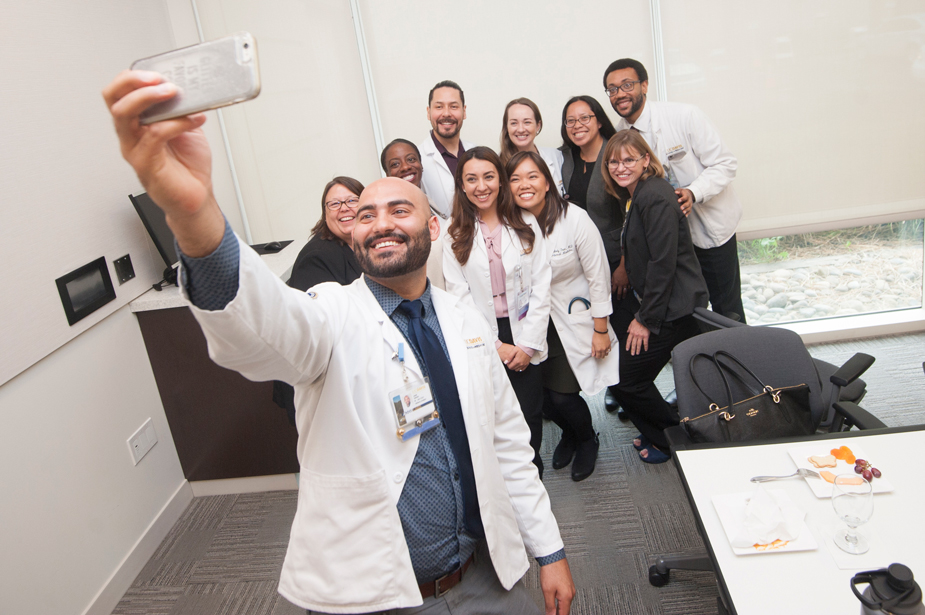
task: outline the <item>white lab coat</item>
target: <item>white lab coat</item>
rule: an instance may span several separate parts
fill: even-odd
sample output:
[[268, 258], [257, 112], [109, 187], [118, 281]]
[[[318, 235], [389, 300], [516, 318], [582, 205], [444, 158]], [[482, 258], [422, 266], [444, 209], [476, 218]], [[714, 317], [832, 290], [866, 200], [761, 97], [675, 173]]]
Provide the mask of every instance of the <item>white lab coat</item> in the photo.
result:
[[562, 175], [562, 168], [564, 160], [562, 152], [558, 148], [542, 147], [537, 147], [538, 153], [546, 163], [549, 169], [560, 195], [565, 196], [566, 193]]
[[[732, 237], [742, 216], [742, 206], [731, 184], [736, 174], [737, 160], [725, 145], [718, 132], [701, 110], [690, 104], [670, 102], [647, 101], [635, 125], [640, 131], [663, 165], [670, 168], [681, 187], [690, 189], [696, 199], [688, 220], [694, 246], [706, 249], [723, 245]], [[630, 125], [621, 117], [616, 126], [617, 130], [629, 129]]]
[[445, 282], [443, 272], [443, 245], [450, 220], [438, 213], [432, 202], [430, 204], [431, 210], [436, 216], [440, 226], [440, 233], [437, 239], [432, 242], [430, 254], [427, 261], [426, 268], [428, 278], [433, 286], [445, 291]]
[[[506, 276], [506, 296], [514, 345], [525, 346], [536, 350], [530, 362], [535, 365], [541, 363], [548, 354], [546, 339], [549, 315], [549, 290], [551, 271], [543, 237], [535, 218], [527, 212], [522, 212], [523, 219], [533, 228], [535, 235], [533, 250], [527, 254], [517, 234], [511, 228], [503, 227], [501, 234], [502, 249], [501, 256]], [[444, 242], [444, 273], [447, 292], [454, 294], [483, 314], [493, 333], [492, 349], [498, 337], [498, 328], [492, 291], [487, 248], [479, 225], [477, 224], [472, 248], [467, 264], [461, 265], [452, 251], [452, 239], [448, 234]], [[515, 286], [515, 270], [519, 265], [523, 274], [525, 287], [530, 288], [528, 313], [522, 320], [518, 319], [516, 298], [518, 290]]]
[[[253, 380], [280, 379], [294, 385], [299, 435], [297, 452], [301, 468], [298, 504], [279, 584], [280, 594], [302, 608], [334, 613], [359, 613], [415, 606], [422, 603], [396, 506], [418, 446], [418, 438], [403, 443], [396, 435], [397, 425], [388, 394], [404, 383], [396, 352], [404, 337], [380, 307], [362, 277], [347, 287], [325, 282], [305, 293], [286, 287], [240, 239], [239, 293], [222, 311], [192, 309], [206, 336], [211, 358]], [[546, 492], [533, 465], [529, 431], [483, 318], [447, 293], [432, 288], [433, 301], [454, 370], [469, 441], [481, 513], [492, 564], [503, 586], [509, 589], [528, 569], [527, 555], [546, 556], [563, 547]], [[421, 372], [412, 352], [405, 352], [405, 365], [412, 379], [421, 379]]]
[[[455, 191], [455, 182], [454, 177], [441, 154], [437, 149], [432, 137], [429, 132], [427, 138], [418, 145], [421, 156], [421, 160], [423, 168], [421, 187], [425, 193], [430, 198], [435, 209], [449, 218], [452, 214], [453, 199]], [[460, 140], [465, 151], [474, 148], [475, 144]]]
[[[611, 353], [602, 360], [591, 357], [591, 345], [594, 328], [593, 318], [607, 318], [612, 312], [609, 266], [601, 235], [585, 210], [572, 203], [558, 221], [551, 234], [545, 238], [552, 271], [550, 294], [551, 317], [564, 349], [570, 366], [583, 392], [597, 395], [604, 387], [619, 383], [619, 342], [608, 321], [607, 329], [611, 342]], [[590, 310], [580, 301], [574, 302], [569, 313], [569, 306], [577, 296], [590, 301]]]

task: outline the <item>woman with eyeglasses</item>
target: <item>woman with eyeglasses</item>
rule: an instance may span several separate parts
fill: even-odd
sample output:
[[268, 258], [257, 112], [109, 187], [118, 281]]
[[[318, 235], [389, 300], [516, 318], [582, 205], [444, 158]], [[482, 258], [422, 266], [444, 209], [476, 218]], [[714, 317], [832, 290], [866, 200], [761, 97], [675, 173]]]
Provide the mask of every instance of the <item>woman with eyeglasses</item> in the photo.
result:
[[628, 316], [618, 315], [614, 328], [620, 340], [620, 383], [610, 389], [640, 432], [633, 443], [645, 463], [662, 463], [670, 459], [669, 444], [663, 432], [666, 427], [678, 424], [678, 414], [662, 397], [654, 383], [655, 378], [669, 360], [674, 346], [700, 332], [692, 313], [696, 307], [707, 307], [708, 293], [693, 246], [689, 226], [673, 188], [665, 179], [664, 169], [639, 132], [625, 129], [612, 137], [605, 146], [603, 158], [606, 163], [602, 176], [609, 193], [626, 201], [626, 211], [622, 242], [623, 260], [633, 292], [634, 312]]
[[444, 245], [444, 273], [447, 290], [483, 313], [496, 338], [483, 341], [494, 347], [507, 369], [507, 374], [531, 432], [531, 445], [535, 452], [534, 462], [542, 478], [543, 463], [539, 455], [542, 436], [543, 386], [540, 365], [547, 355], [546, 336], [549, 317], [549, 289], [551, 273], [542, 233], [534, 217], [514, 206], [503, 166], [497, 154], [487, 147], [473, 147], [460, 157], [455, 178], [455, 190], [452, 219]]
[[311, 231], [312, 237], [297, 256], [289, 282], [290, 286], [303, 291], [322, 282], [333, 281], [343, 285], [351, 283], [360, 276], [361, 270], [352, 250], [352, 235], [360, 193], [364, 190], [363, 184], [350, 177], [341, 176], [333, 178], [325, 187], [322, 196], [322, 215]]
[[[600, 232], [608, 258], [614, 315], [620, 310], [622, 301], [629, 291], [629, 283], [621, 263], [620, 233], [623, 221], [623, 207], [621, 201], [606, 190], [601, 173], [604, 166], [602, 161], [604, 144], [614, 135], [615, 129], [598, 101], [591, 96], [583, 95], [570, 98], [563, 108], [561, 131], [563, 144], [560, 148], [564, 156], [562, 173], [568, 200], [586, 210]], [[620, 408], [609, 390], [605, 398], [605, 408], [612, 413]], [[622, 410], [618, 416], [622, 419], [626, 418]]]
[[552, 177], [542, 158], [536, 152], [517, 152], [505, 166], [515, 204], [532, 215], [536, 219], [545, 238], [552, 273], [550, 289], [551, 320], [547, 331], [548, 358], [541, 364], [545, 399], [544, 413], [562, 429], [562, 435], [552, 457], [552, 469], [561, 469], [572, 463], [571, 478], [578, 482], [593, 474], [599, 447], [589, 408], [580, 393], [596, 394], [619, 379], [619, 351], [611, 352], [619, 343], [608, 323], [611, 310], [608, 261], [600, 234], [586, 212], [569, 204], [555, 189]]
[[[349, 284], [361, 276], [361, 271], [352, 248], [352, 235], [360, 195], [364, 189], [364, 185], [356, 179], [338, 175], [324, 186], [321, 201], [322, 215], [311, 231], [312, 237], [300, 252], [294, 263], [288, 286], [304, 291], [323, 282], [335, 282], [342, 285]], [[293, 397], [293, 388], [289, 385], [276, 380], [273, 391], [273, 401], [286, 410], [291, 423], [295, 424], [295, 409]]]
[[543, 127], [543, 122], [538, 106], [528, 98], [518, 98], [508, 102], [504, 113], [500, 140], [501, 146], [500, 156], [502, 163], [506, 165], [513, 155], [521, 151], [531, 151], [539, 154], [548, 168], [553, 179], [553, 184], [563, 197], [566, 193], [562, 176], [563, 154], [558, 149], [550, 147], [539, 147], [534, 143], [535, 139], [540, 133]]

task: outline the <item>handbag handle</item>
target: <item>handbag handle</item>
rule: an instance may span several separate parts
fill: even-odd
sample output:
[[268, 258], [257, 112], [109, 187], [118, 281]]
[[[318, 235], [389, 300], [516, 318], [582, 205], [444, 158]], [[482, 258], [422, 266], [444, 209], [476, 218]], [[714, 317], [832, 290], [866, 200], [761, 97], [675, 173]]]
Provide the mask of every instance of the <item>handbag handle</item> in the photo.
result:
[[703, 396], [708, 401], [711, 410], [719, 407], [701, 387], [694, 374], [693, 366], [696, 359], [702, 357], [707, 359], [716, 366], [715, 360], [713, 356], [705, 353], [698, 353], [691, 356], [689, 363], [689, 371], [690, 379]]
[[773, 388], [767, 385], [751, 370], [736, 357], [727, 351], [720, 350], [711, 355], [704, 353], [698, 353], [692, 356], [689, 363], [689, 371], [691, 380], [704, 397], [710, 404], [710, 409], [715, 410], [721, 408], [702, 388], [694, 375], [693, 366], [695, 359], [701, 357], [709, 359], [718, 370], [726, 391], [727, 408], [731, 408], [734, 404], [731, 388], [727, 374], [735, 377], [745, 385], [745, 383], [740, 375], [734, 372], [719, 359], [720, 355], [727, 357], [736, 364], [756, 381], [761, 386], [761, 392], [771, 393], [775, 403], [779, 403], [779, 395], [773, 392]]

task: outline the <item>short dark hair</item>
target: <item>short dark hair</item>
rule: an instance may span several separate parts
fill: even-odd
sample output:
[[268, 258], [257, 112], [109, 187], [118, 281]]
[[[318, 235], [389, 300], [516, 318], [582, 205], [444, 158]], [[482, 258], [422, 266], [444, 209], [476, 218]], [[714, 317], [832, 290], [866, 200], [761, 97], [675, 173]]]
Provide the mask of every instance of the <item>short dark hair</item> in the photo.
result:
[[561, 129], [560, 133], [563, 139], [563, 144], [573, 151], [580, 149], [569, 138], [565, 123], [568, 109], [574, 102], [582, 101], [588, 104], [595, 117], [601, 125], [600, 133], [605, 141], [609, 140], [616, 132], [614, 126], [599, 102], [593, 97], [585, 95], [571, 97], [563, 107], [562, 116]]
[[455, 82], [450, 80], [445, 80], [438, 83], [430, 90], [428, 100], [428, 107], [432, 102], [432, 100], [435, 90], [441, 88], [451, 88], [455, 89], [459, 92], [462, 104], [465, 105], [465, 97], [463, 91], [459, 85]]
[[388, 175], [386, 156], [389, 149], [393, 146], [400, 143], [410, 146], [415, 151], [420, 161], [421, 157], [418, 147], [410, 141], [402, 138], [396, 138], [385, 146], [382, 151], [380, 158], [381, 166], [384, 172]]
[[648, 77], [647, 72], [642, 63], [634, 59], [628, 58], [623, 58], [615, 61], [610, 64], [605, 71], [603, 78], [603, 84], [606, 89], [607, 85], [607, 76], [614, 71], [628, 68], [632, 68], [636, 72], [638, 79], [642, 82], [648, 82]]

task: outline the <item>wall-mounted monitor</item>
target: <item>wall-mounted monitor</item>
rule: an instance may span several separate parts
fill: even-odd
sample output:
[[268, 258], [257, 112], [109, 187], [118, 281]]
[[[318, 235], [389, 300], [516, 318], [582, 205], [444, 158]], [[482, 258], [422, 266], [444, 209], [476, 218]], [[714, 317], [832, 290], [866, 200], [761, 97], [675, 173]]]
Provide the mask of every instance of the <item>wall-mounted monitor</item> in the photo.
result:
[[105, 258], [101, 257], [57, 279], [56, 283], [62, 303], [69, 325], [73, 325], [110, 301], [114, 300], [116, 296]]
[[147, 193], [142, 193], [136, 196], [129, 195], [130, 200], [143, 223], [155, 246], [169, 268], [174, 266], [179, 260], [175, 249], [174, 236], [167, 224], [165, 214], [153, 201]]

